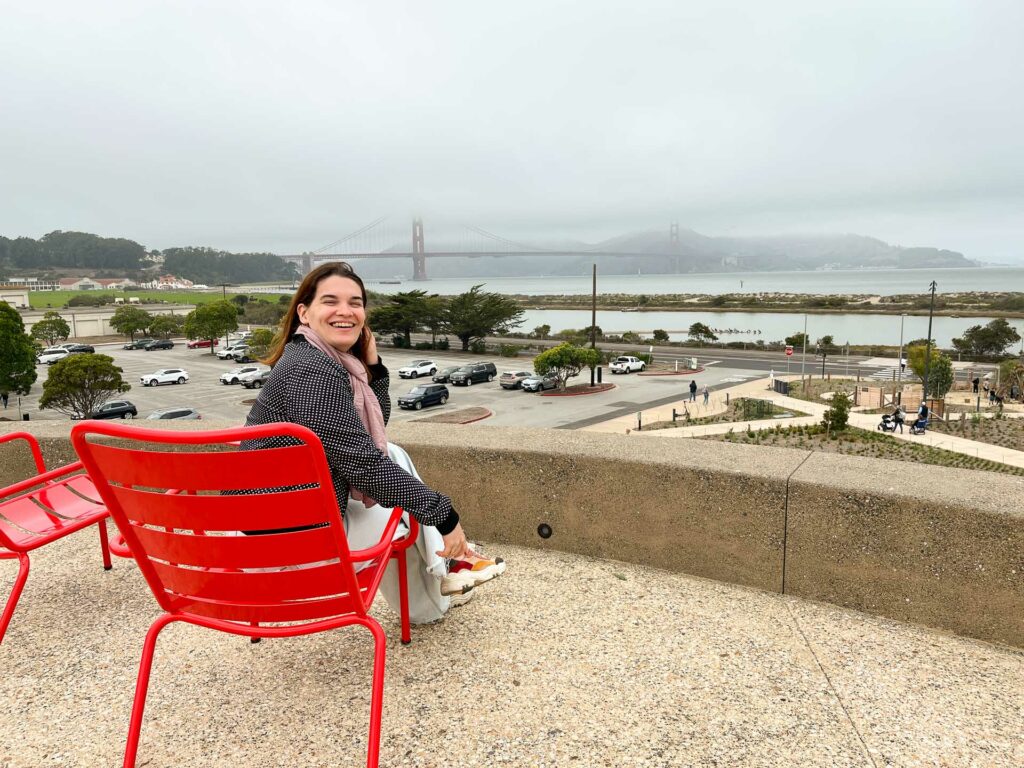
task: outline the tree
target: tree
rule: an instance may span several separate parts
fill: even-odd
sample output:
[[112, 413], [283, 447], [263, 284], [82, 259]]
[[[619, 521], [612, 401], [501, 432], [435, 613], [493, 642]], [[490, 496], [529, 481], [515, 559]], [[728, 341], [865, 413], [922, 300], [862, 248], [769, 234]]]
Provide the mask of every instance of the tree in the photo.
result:
[[669, 342], [669, 334], [665, 330], [661, 329], [655, 329], [653, 332], [653, 340], [660, 342]]
[[1008, 346], [1021, 340], [1019, 333], [1003, 318], [997, 318], [984, 326], [974, 325], [967, 329], [961, 337], [954, 338], [952, 342], [955, 349], [962, 354], [977, 356], [997, 356], [1002, 354]]
[[185, 336], [190, 339], [205, 339], [211, 341], [210, 354], [214, 354], [213, 341], [219, 337], [237, 329], [237, 317], [236, 306], [227, 300], [219, 300], [198, 307], [187, 315], [184, 325]]
[[688, 331], [689, 337], [700, 344], [713, 342], [718, 340], [717, 335], [712, 331], [710, 327], [702, 323], [698, 322], [691, 325]]
[[126, 392], [131, 388], [121, 377], [122, 369], [114, 364], [113, 357], [101, 354], [73, 354], [53, 364], [43, 387], [43, 393], [39, 401], [39, 408], [52, 409], [70, 416], [88, 417], [112, 395]]
[[462, 343], [462, 351], [469, 351], [470, 341], [483, 340], [486, 336], [505, 333], [521, 324], [524, 313], [513, 299], [496, 293], [481, 292], [482, 285], [475, 285], [471, 290], [453, 297], [448, 304], [445, 319], [445, 329], [458, 337]]
[[822, 426], [831, 432], [838, 432], [846, 429], [848, 421], [851, 404], [849, 394], [843, 391], [838, 391], [833, 394], [830, 407], [823, 414]]
[[267, 356], [275, 335], [273, 331], [261, 328], [253, 331], [252, 335], [249, 339], [249, 346], [248, 355], [254, 359], [260, 359]]
[[121, 334], [129, 336], [134, 341], [134, 333], [143, 331], [149, 327], [152, 320], [150, 313], [136, 306], [125, 305], [117, 308], [109, 321], [112, 328]]
[[172, 335], [178, 335], [182, 333], [185, 319], [180, 316], [176, 316], [171, 314], [159, 314], [154, 317], [150, 323], [149, 328], [151, 335], [161, 338], [168, 338]]
[[287, 310], [287, 306], [276, 303], [272, 303], [262, 300], [257, 301], [250, 301], [245, 307], [243, 318], [244, 322], [255, 325], [277, 325]]
[[541, 339], [546, 339], [551, 333], [551, 326], [548, 324], [542, 324], [542, 325], [535, 327], [531, 334], [534, 338]]
[[1002, 362], [999, 368], [999, 387], [997, 393], [1004, 398], [1010, 391], [1014, 386], [1019, 397], [1024, 390], [1024, 362], [1016, 359], [1009, 359]]
[[824, 335], [817, 340], [816, 344], [817, 348], [827, 351], [830, 351], [834, 346], [834, 335]]
[[584, 347], [576, 346], [566, 342], [543, 352], [534, 359], [534, 370], [540, 375], [554, 374], [559, 380], [559, 389], [564, 389], [568, 378], [578, 375], [583, 368], [596, 366], [601, 363], [601, 354], [599, 350]]
[[35, 347], [29, 335], [24, 332], [24, 324], [20, 315], [15, 309], [5, 302], [0, 302], [0, 392], [27, 394], [37, 377]]
[[[952, 388], [953, 380], [952, 359], [937, 350], [932, 346], [927, 389], [929, 396], [941, 399]], [[925, 373], [927, 346], [915, 345], [908, 348], [907, 353], [908, 366], [923, 382]]]
[[[428, 313], [427, 293], [421, 289], [407, 292], [401, 292], [389, 297], [389, 303], [371, 310], [367, 320], [371, 328], [378, 332], [403, 336], [406, 347], [411, 346], [411, 334], [418, 331], [424, 326]], [[441, 323], [439, 318], [436, 323], [439, 327]]]
[[794, 349], [803, 348], [805, 341], [809, 344], [810, 343], [809, 338], [804, 332], [799, 332], [785, 338], [785, 344], [794, 347]]
[[66, 340], [69, 336], [71, 331], [69, 324], [63, 318], [58, 311], [47, 311], [42, 320], [34, 324], [31, 333], [31, 338], [45, 340], [50, 347], [58, 341]]

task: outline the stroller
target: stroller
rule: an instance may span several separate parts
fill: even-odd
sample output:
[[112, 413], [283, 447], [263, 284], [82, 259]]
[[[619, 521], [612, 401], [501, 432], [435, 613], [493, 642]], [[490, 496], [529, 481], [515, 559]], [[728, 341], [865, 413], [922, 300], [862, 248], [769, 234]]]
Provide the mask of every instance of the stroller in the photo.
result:
[[909, 430], [910, 434], [917, 435], [921, 435], [925, 434], [928, 423], [927, 418], [921, 418], [919, 417], [910, 425]]
[[895, 432], [897, 428], [903, 433], [904, 417], [902, 411], [898, 411], [892, 414], [883, 414], [881, 418], [881, 422], [877, 425], [877, 429], [884, 432]]

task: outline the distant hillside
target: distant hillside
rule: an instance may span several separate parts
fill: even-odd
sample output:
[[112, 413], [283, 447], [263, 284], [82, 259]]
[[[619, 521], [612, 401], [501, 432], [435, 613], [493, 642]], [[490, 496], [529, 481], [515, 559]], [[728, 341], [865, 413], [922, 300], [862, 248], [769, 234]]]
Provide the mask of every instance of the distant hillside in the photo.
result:
[[[588, 274], [593, 263], [605, 274], [664, 274], [745, 271], [791, 271], [833, 269], [951, 267], [972, 267], [980, 265], [957, 252], [937, 248], [893, 246], [875, 238], [851, 234], [841, 235], [767, 237], [709, 237], [691, 230], [681, 229], [676, 244], [671, 244], [665, 231], [624, 234], [595, 244], [559, 242], [557, 246], [542, 243], [539, 247], [585, 250], [588, 254], [574, 257], [450, 258], [429, 260], [428, 273], [433, 277], [502, 277]], [[360, 273], [370, 278], [411, 277], [411, 259], [361, 261]]]

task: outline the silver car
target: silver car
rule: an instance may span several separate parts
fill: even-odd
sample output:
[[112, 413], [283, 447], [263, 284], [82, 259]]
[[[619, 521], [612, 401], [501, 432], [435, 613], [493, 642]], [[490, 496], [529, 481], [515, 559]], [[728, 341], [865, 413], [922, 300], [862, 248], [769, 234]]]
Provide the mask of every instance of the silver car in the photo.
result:
[[182, 407], [177, 408], [168, 408], [155, 411], [148, 416], [146, 420], [169, 420], [173, 419], [188, 420], [197, 420], [203, 418], [195, 409]]

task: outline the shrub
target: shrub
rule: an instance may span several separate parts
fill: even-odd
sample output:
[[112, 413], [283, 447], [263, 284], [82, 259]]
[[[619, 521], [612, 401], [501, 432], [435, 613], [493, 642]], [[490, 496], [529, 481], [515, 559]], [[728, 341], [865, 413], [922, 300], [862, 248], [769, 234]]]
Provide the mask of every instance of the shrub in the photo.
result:
[[836, 432], [846, 429], [848, 422], [851, 403], [849, 395], [845, 392], [837, 392], [833, 395], [830, 408], [827, 409], [822, 420], [822, 425], [827, 431]]
[[392, 343], [393, 347], [398, 348], [407, 348], [407, 343], [404, 336], [395, 334], [392, 338]]
[[419, 350], [429, 350], [433, 349], [433, 345], [429, 342], [416, 342], [413, 346], [414, 349]]
[[476, 340], [471, 342], [469, 346], [469, 351], [474, 354], [482, 354], [486, 353], [487, 349], [486, 344], [483, 340]]
[[519, 345], [509, 344], [500, 344], [498, 350], [501, 357], [514, 357], [518, 356], [519, 351], [525, 347]]

